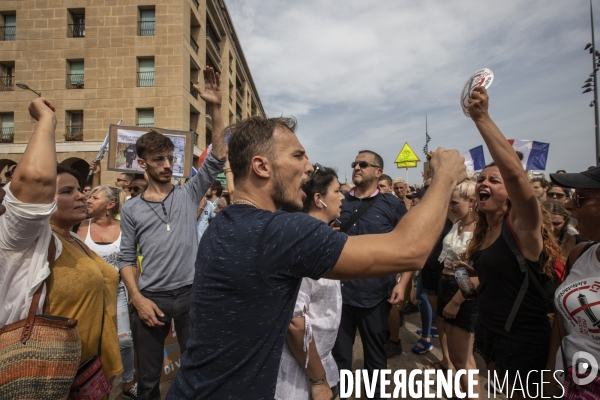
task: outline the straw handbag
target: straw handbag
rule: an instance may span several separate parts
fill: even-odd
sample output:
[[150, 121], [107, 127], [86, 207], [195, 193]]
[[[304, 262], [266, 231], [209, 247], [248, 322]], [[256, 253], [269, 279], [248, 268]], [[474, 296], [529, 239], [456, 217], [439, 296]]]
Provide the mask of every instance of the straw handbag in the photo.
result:
[[[27, 318], [8, 325], [0, 329], [0, 400], [9, 399], [63, 399], [67, 397], [80, 363], [81, 351], [81, 341], [77, 328], [77, 320], [51, 315], [35, 315], [41, 296], [43, 282], [34, 294]], [[56, 249], [55, 241], [51, 237], [48, 256], [51, 271], [54, 264]]]

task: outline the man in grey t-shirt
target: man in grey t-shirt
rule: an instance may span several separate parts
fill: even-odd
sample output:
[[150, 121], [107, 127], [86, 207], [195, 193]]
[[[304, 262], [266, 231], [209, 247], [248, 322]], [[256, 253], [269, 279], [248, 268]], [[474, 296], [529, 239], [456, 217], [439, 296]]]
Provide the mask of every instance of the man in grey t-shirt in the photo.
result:
[[[164, 340], [168, 334], [170, 322], [174, 319], [181, 353], [185, 351], [189, 330], [190, 295], [197, 249], [196, 213], [201, 200], [223, 166], [227, 154], [221, 112], [221, 96], [219, 76], [211, 67], [206, 67], [204, 74], [206, 89], [203, 93], [197, 88], [202, 98], [211, 108], [214, 137], [212, 148], [197, 174], [182, 186], [174, 186], [171, 182], [173, 171], [175, 145], [169, 138], [153, 131], [141, 136], [136, 143], [138, 165], [144, 169], [148, 178], [148, 187], [143, 194], [125, 203], [121, 215], [121, 245], [119, 257], [119, 267], [122, 278], [128, 290], [133, 309], [132, 333], [137, 355], [138, 383], [138, 399], [160, 399], [159, 384], [163, 359]], [[138, 245], [143, 257], [143, 266], [139, 280], [135, 280], [136, 250]]]

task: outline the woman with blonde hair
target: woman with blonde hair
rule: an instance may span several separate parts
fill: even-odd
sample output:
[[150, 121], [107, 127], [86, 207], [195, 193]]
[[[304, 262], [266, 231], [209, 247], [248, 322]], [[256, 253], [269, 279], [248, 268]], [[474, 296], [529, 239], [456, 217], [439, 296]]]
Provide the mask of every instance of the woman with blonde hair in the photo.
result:
[[[458, 370], [477, 370], [473, 354], [474, 331], [478, 313], [475, 302], [464, 298], [456, 281], [452, 267], [452, 262], [464, 259], [467, 247], [473, 236], [477, 221], [476, 200], [475, 195], [476, 179], [474, 175], [470, 175], [468, 179], [456, 186], [450, 201], [449, 210], [455, 222], [452, 228], [443, 241], [443, 247], [439, 259], [444, 266], [439, 284], [437, 309], [438, 321], [438, 328], [444, 331], [451, 364]], [[468, 387], [467, 376], [465, 374], [461, 379], [462, 388]], [[479, 393], [477, 385], [474, 393]]]
[[[77, 233], [88, 247], [103, 258], [107, 263], [116, 268], [121, 238], [120, 222], [117, 218], [120, 212], [120, 208], [125, 201], [126, 195], [122, 189], [105, 185], [100, 185], [91, 190], [86, 201], [87, 208], [86, 212], [91, 218], [83, 222], [79, 228]], [[134, 353], [129, 320], [127, 293], [124, 284], [120, 280], [117, 295], [117, 331], [122, 363], [124, 369], [120, 379], [123, 384], [123, 396], [133, 399], [137, 398], [137, 388], [134, 379]]]

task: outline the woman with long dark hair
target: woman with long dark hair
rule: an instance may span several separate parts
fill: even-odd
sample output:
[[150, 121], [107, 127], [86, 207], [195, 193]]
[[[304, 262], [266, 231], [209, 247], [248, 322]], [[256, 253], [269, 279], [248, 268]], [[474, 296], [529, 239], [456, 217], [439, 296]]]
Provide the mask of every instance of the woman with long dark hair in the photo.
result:
[[[475, 329], [475, 346], [486, 362], [489, 370], [495, 371], [502, 378], [508, 374], [508, 382], [514, 382], [517, 375], [528, 378], [527, 383], [534, 391], [536, 382], [540, 382], [540, 375], [527, 377], [529, 371], [545, 369], [550, 339], [549, 299], [554, 289], [553, 259], [557, 246], [550, 235], [543, 235], [543, 220], [540, 206], [517, 154], [488, 114], [488, 96], [486, 88], [478, 87], [473, 90], [468, 109], [470, 115], [486, 144], [494, 162], [483, 170], [477, 180], [476, 193], [478, 213], [477, 224], [466, 253], [479, 278], [478, 301], [479, 316]], [[550, 293], [544, 294], [539, 292], [536, 285], [527, 283], [535, 279]], [[512, 251], [516, 245], [518, 250]]]
[[544, 208], [547, 212], [549, 222], [552, 228], [552, 232], [558, 244], [561, 248], [564, 258], [567, 258], [571, 250], [578, 242], [577, 237], [569, 232], [569, 222], [571, 214], [565, 207], [564, 203], [554, 200], [548, 200], [543, 203]]

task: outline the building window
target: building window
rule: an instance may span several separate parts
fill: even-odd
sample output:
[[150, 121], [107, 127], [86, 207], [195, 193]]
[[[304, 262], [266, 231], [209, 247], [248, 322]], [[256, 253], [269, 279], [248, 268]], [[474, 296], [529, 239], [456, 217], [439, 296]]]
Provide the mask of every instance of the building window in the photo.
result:
[[139, 16], [138, 27], [139, 25], [138, 34], [140, 36], [155, 36], [155, 8], [145, 8], [139, 10]]
[[67, 117], [66, 119], [67, 123], [65, 137], [65, 141], [83, 141], [83, 126], [84, 128], [83, 111], [81, 110], [76, 110], [72, 111], [67, 111]]
[[68, 31], [67, 36], [71, 38], [85, 38], [85, 9], [79, 9], [77, 10], [69, 10], [69, 14], [70, 22], [68, 26]]
[[14, 61], [10, 62], [6, 62], [0, 63], [0, 91], [14, 91], [14, 87], [15, 83], [14, 78]]
[[154, 109], [138, 109], [137, 112], [138, 121], [137, 126], [146, 127], [153, 127], [154, 125]]
[[14, 140], [14, 113], [0, 113], [1, 135], [1, 142], [6, 143], [12, 143]]
[[0, 41], [16, 41], [16, 14], [13, 12], [12, 14], [4, 13], [2, 15], [2, 19], [3, 25], [0, 29]]
[[66, 85], [67, 89], [84, 89], [84, 61], [71, 61], [67, 64], [69, 64], [69, 70], [67, 74]]
[[138, 87], [153, 87], [154, 85], [155, 69], [154, 62], [154, 58], [138, 58]]
[[212, 142], [212, 131], [207, 125], [205, 135], [205, 146], [208, 147]]
[[220, 52], [219, 41], [212, 25], [208, 19], [207, 20], [206, 31], [208, 40], [210, 41], [215, 48], [218, 55]]

